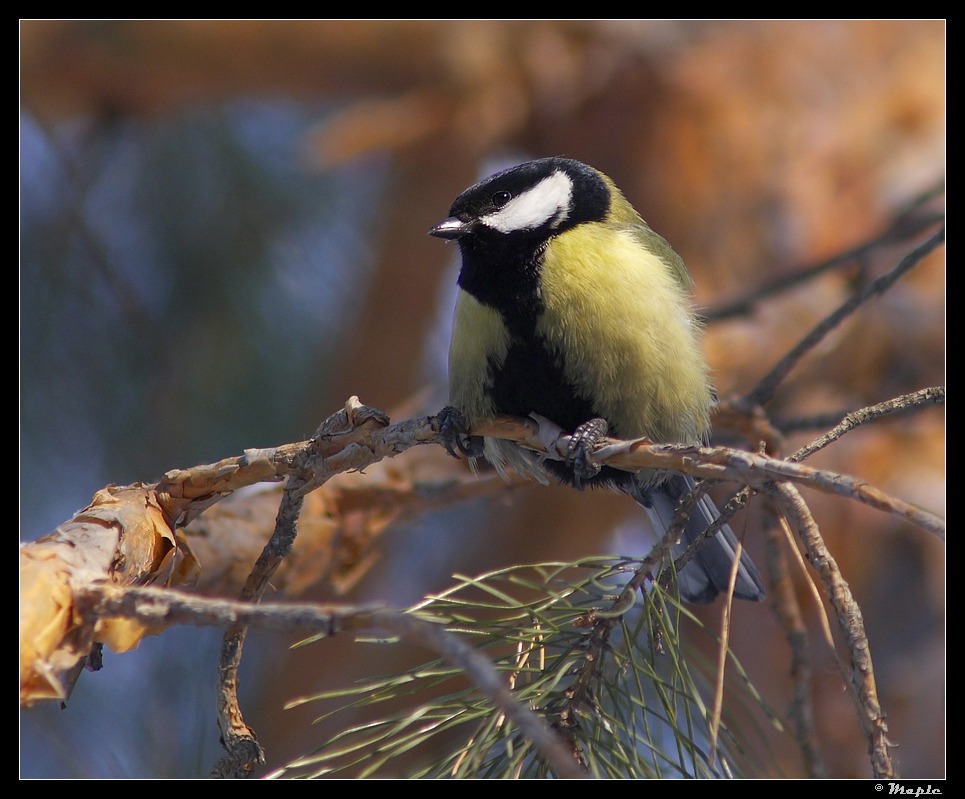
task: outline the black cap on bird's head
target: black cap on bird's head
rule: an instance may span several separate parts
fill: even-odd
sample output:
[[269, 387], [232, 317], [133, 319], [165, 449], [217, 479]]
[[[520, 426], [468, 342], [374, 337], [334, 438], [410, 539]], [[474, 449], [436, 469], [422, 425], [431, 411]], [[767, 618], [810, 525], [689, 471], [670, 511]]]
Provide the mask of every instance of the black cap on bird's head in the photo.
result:
[[586, 221], [602, 221], [607, 215], [610, 204], [610, 191], [602, 175], [587, 165], [571, 159], [552, 157], [527, 162], [499, 172], [470, 187], [459, 195], [451, 205], [449, 218], [431, 228], [428, 235], [450, 240], [458, 240], [471, 234], [499, 237], [526, 234], [548, 237]]

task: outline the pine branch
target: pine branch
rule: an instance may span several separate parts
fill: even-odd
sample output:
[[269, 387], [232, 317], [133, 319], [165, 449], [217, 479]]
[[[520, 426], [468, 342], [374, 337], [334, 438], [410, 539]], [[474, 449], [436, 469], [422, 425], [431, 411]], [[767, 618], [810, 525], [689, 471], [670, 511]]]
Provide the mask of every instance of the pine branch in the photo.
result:
[[[21, 661], [23, 702], [65, 696], [84, 664], [102, 642], [121, 652], [133, 646], [145, 634], [157, 632], [174, 618], [152, 613], [118, 613], [109, 619], [77, 611], [91, 585], [105, 579], [125, 586], [151, 581], [170, 586], [189, 584], [201, 570], [182, 527], [245, 486], [287, 480], [273, 535], [241, 593], [246, 602], [257, 602], [294, 544], [301, 506], [308, 494], [338, 475], [362, 470], [421, 444], [438, 443], [439, 419], [427, 416], [391, 425], [386, 416], [353, 400], [323, 424], [310, 441], [257, 450], [213, 464], [169, 472], [157, 483], [103, 489], [91, 505], [52, 534], [21, 549]], [[858, 610], [822, 544], [817, 528], [792, 485], [802, 486], [854, 499], [899, 517], [943, 539], [945, 521], [850, 476], [804, 466], [798, 462], [859, 426], [894, 413], [945, 401], [943, 388], [930, 388], [848, 414], [837, 426], [784, 461], [735, 449], [657, 445], [644, 441], [603, 441], [590, 456], [594, 463], [630, 470], [653, 468], [684, 472], [709, 481], [733, 481], [746, 487], [733, 502], [735, 508], [753, 491], [780, 497], [817, 561], [851, 648], [853, 690], [876, 775], [886, 776], [894, 772], [887, 753], [886, 726], [877, 700], [871, 663]], [[559, 776], [579, 762], [585, 767], [605, 768], [586, 760], [585, 740], [573, 737], [571, 724], [595, 706], [600, 674], [595, 664], [607, 659], [613, 630], [622, 628], [637, 592], [649, 581], [653, 590], [664, 577], [655, 575], [675, 537], [671, 534], [637, 569], [608, 609], [596, 608], [585, 618], [587, 654], [566, 699], [553, 708], [558, 730], [547, 738], [503, 701], [510, 694], [502, 681], [488, 682], [490, 696], [505, 694], [496, 705], [534, 742]], [[250, 775], [263, 756], [253, 732], [245, 725], [236, 695], [237, 671], [249, 618], [244, 612], [227, 629], [222, 655], [219, 719], [228, 755], [214, 770], [222, 776]], [[550, 458], [566, 458], [570, 437], [545, 420], [500, 418], [471, 432], [513, 440]], [[807, 704], [800, 690], [795, 691], [799, 737], [813, 772], [820, 773]], [[857, 305], [846, 303], [796, 349], [799, 355]], [[722, 701], [720, 681], [710, 715], [710, 752], [714, 751]], [[873, 290], [882, 291], [927, 251], [924, 244]], [[797, 657], [791, 671], [802, 690], [807, 682], [806, 668]], [[485, 675], [450, 653], [464, 670], [482, 681]], [[726, 619], [717, 673], [720, 680], [726, 651]], [[653, 641], [660, 642], [666, 618], [650, 629]], [[791, 636], [796, 625], [790, 611], [785, 622]], [[692, 548], [674, 566], [679, 570], [696, 549]], [[518, 664], [528, 663], [529, 653], [520, 651]], [[925, 244], [937, 247], [938, 235]], [[441, 639], [433, 646], [448, 649]]]
[[[377, 606], [322, 606], [308, 603], [256, 604], [253, 597], [238, 601], [216, 600], [151, 588], [119, 588], [112, 586], [90, 586], [78, 594], [77, 611], [92, 620], [114, 617], [131, 619], [146, 625], [188, 624], [198, 626], [227, 627], [229, 631], [257, 627], [280, 632], [314, 633], [316, 639], [345, 632], [390, 631], [419, 642], [455, 664], [471, 677], [474, 685], [507, 714], [552, 766], [556, 775], [562, 778], [580, 778], [586, 776], [542, 720], [512, 695], [487, 658], [439, 625], [400, 611]], [[214, 769], [215, 776], [228, 777], [246, 776], [251, 767], [252, 749], [261, 756], [257, 742], [245, 726], [246, 734], [232, 733], [238, 737], [228, 749], [228, 754]]]

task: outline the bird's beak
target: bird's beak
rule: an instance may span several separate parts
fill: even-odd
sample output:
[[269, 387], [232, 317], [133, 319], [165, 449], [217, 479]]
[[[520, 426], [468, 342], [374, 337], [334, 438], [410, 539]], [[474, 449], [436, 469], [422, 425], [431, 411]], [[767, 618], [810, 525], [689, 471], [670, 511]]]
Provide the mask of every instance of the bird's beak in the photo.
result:
[[428, 235], [448, 240], [457, 240], [471, 231], [471, 224], [455, 217], [451, 217], [434, 226], [428, 231]]

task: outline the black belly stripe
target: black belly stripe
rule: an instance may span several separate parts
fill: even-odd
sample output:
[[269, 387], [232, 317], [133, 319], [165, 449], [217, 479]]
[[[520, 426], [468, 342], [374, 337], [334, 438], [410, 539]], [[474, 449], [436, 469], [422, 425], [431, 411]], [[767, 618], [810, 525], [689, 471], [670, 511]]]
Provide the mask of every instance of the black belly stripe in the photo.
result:
[[[600, 415], [588, 400], [577, 394], [575, 388], [564, 376], [561, 357], [546, 346], [544, 340], [538, 337], [532, 337], [525, 340], [516, 340], [510, 347], [501, 365], [490, 360], [491, 380], [487, 388], [498, 412], [510, 415], [523, 416], [536, 413], [552, 421], [567, 432], [572, 432], [581, 424]], [[604, 467], [601, 473], [582, 482], [590, 486], [622, 484], [632, 478], [628, 472]], [[544, 464], [545, 469], [562, 481], [570, 484], [573, 480], [572, 467], [560, 461], [546, 460]]]
[[510, 347], [501, 365], [490, 362], [491, 385], [489, 389], [497, 409], [503, 413], [522, 416], [537, 413], [553, 421], [567, 431], [571, 431], [580, 424], [597, 415], [591, 403], [576, 394], [575, 388], [564, 377], [561, 358], [546, 347], [542, 339], [535, 337], [525, 341], [516, 340]]

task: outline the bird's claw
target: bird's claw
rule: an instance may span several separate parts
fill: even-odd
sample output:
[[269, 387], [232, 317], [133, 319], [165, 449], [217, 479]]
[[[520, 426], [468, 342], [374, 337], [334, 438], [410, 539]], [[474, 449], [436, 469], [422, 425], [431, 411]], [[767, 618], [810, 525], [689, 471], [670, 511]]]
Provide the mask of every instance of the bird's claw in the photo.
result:
[[475, 458], [483, 455], [483, 438], [469, 435], [469, 428], [464, 416], [458, 409], [448, 406], [438, 414], [439, 440], [451, 456], [457, 458], [461, 455], [468, 458]]
[[609, 427], [607, 421], [601, 418], [594, 418], [578, 426], [571, 436], [567, 447], [566, 462], [573, 468], [573, 485], [578, 489], [582, 489], [584, 481], [590, 479], [598, 474], [602, 467], [594, 463], [591, 458], [592, 450], [598, 441], [606, 436]]

